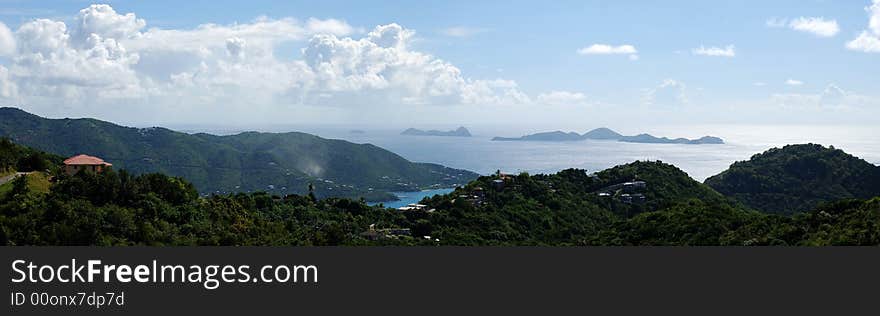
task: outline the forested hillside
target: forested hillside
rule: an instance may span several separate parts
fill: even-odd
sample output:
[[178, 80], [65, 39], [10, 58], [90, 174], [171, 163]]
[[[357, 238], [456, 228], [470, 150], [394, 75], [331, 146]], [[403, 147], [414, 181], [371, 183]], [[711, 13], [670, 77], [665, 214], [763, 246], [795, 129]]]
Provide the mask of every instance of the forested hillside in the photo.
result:
[[728, 170], [707, 179], [705, 183], [719, 192], [745, 204], [749, 207], [765, 212], [779, 214], [792, 214], [813, 209], [821, 203], [848, 198], [868, 198], [880, 195], [880, 167], [874, 165], [837, 149], [815, 144], [803, 144], [771, 149], [763, 153], [754, 155], [750, 160], [734, 163]]
[[[200, 196], [195, 186], [182, 178], [156, 174], [133, 175], [123, 170], [110, 170], [96, 174], [84, 172], [69, 176], [55, 170], [45, 182], [48, 188], [37, 189], [24, 177], [19, 177], [0, 192], [0, 244], [5, 245], [543, 245], [558, 246], [627, 245], [880, 245], [880, 199], [838, 199], [794, 216], [761, 213], [724, 197], [707, 186], [695, 181], [674, 166], [660, 162], [635, 162], [595, 173], [571, 169], [548, 175], [496, 175], [480, 177], [448, 194], [422, 200], [424, 207], [406, 211], [366, 205], [363, 201], [292, 194], [283, 196], [262, 192]], [[0, 146], [1, 150], [30, 151], [19, 146]]]
[[314, 186], [315, 192], [319, 197], [339, 196], [356, 198], [364, 197], [370, 200], [386, 200], [393, 197], [389, 191], [408, 191], [431, 187], [447, 187], [468, 182], [478, 175], [472, 172], [444, 167], [436, 164], [414, 163], [384, 149], [368, 144], [356, 144], [340, 140], [326, 139], [303, 133], [261, 133], [251, 132], [228, 136], [218, 136], [206, 134], [188, 134], [161, 128], [142, 129], [125, 127], [94, 119], [47, 119], [13, 108], [0, 108], [0, 136], [7, 137], [18, 143], [65, 156], [84, 153], [100, 157], [114, 164], [117, 169], [125, 169], [135, 174], [157, 172], [182, 177], [195, 184], [201, 193], [223, 193], [264, 191], [276, 194], [306, 193], [310, 183]]
[[10, 172], [19, 171], [23, 172], [34, 171], [44, 171], [49, 169], [53, 169], [60, 165], [63, 159], [61, 156], [51, 154], [38, 150], [16, 144], [6, 138], [0, 138], [0, 174]]

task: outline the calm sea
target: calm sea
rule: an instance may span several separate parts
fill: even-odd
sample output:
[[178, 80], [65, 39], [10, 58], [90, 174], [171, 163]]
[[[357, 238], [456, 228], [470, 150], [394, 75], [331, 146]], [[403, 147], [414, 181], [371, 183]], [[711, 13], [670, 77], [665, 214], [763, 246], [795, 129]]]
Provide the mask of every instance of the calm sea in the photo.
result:
[[[512, 132], [508, 130], [487, 128], [470, 128], [474, 137], [456, 137], [406, 136], [398, 135], [402, 129], [388, 130], [361, 128], [354, 134], [352, 128], [302, 127], [277, 127], [263, 131], [283, 131], [298, 130], [329, 138], [342, 139], [357, 143], [370, 143], [389, 150], [411, 161], [436, 163], [451, 167], [465, 169], [488, 175], [498, 170], [505, 172], [553, 173], [566, 168], [581, 168], [592, 172], [639, 160], [659, 160], [676, 165], [697, 181], [701, 181], [726, 169], [732, 162], [749, 159], [753, 155], [774, 147], [811, 142], [833, 146], [875, 164], [880, 163], [880, 128], [873, 126], [808, 126], [792, 125], [770, 126], [716, 125], [712, 126], [664, 126], [617, 131], [629, 135], [647, 132], [656, 136], [696, 138], [707, 134], [724, 138], [726, 144], [718, 145], [641, 144], [610, 141], [546, 142], [494, 142], [489, 140], [495, 136], [520, 136], [524, 134], [550, 130], [544, 129]], [[385, 204], [391, 208], [417, 202], [424, 196], [439, 193], [428, 191], [413, 193], [399, 193], [401, 201]], [[445, 131], [456, 126], [446, 126]], [[576, 131], [582, 133], [591, 128]], [[225, 133], [236, 132], [228, 129]]]
[[396, 130], [365, 130], [361, 133], [352, 133], [347, 130], [321, 129], [310, 131], [323, 137], [344, 139], [356, 143], [370, 143], [389, 150], [415, 162], [430, 162], [487, 174], [500, 170], [506, 172], [552, 173], [567, 168], [579, 168], [596, 171], [638, 160], [659, 160], [676, 165], [696, 180], [701, 181], [726, 169], [735, 161], [746, 160], [753, 155], [774, 147], [811, 142], [826, 145], [832, 145], [875, 164], [880, 163], [880, 128], [865, 126], [702, 126], [679, 127], [672, 126], [652, 128], [647, 130], [621, 132], [627, 134], [647, 132], [656, 136], [697, 138], [706, 135], [718, 136], [724, 139], [727, 144], [719, 145], [645, 144], [610, 141], [589, 140], [574, 142], [497, 142], [489, 140], [495, 136], [519, 136], [523, 134], [471, 130], [475, 135], [469, 138], [457, 137], [403, 136]]

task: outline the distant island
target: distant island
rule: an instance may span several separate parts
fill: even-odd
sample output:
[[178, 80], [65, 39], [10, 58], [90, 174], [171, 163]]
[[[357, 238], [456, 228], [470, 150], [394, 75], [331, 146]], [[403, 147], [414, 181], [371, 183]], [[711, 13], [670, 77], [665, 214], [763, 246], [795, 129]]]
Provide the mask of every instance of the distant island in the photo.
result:
[[400, 133], [401, 135], [414, 136], [440, 136], [463, 137], [472, 137], [468, 130], [464, 127], [460, 127], [456, 129], [449, 131], [427, 130], [428, 131], [413, 128], [409, 128]]
[[614, 140], [622, 142], [641, 143], [674, 144], [723, 144], [724, 142], [721, 138], [710, 136], [706, 136], [696, 139], [677, 138], [673, 139], [662, 137], [656, 137], [645, 133], [632, 136], [625, 136], [605, 127], [592, 130], [582, 135], [575, 132], [567, 132], [558, 131], [537, 133], [516, 138], [500, 137], [494, 137], [491, 141], [580, 141], [589, 139], [596, 140]]

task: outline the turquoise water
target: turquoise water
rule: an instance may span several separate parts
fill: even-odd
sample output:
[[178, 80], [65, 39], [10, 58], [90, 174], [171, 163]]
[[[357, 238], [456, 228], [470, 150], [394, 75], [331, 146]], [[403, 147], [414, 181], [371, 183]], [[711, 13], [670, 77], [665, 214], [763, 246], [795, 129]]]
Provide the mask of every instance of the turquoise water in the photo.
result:
[[[396, 195], [397, 195], [400, 200], [396, 201], [386, 202], [382, 202], [386, 208], [397, 208], [408, 205], [408, 204], [417, 203], [426, 197], [431, 197], [435, 195], [440, 195], [447, 194], [453, 191], [453, 189], [450, 188], [446, 189], [440, 189], [426, 190], [414, 192], [391, 192]], [[376, 205], [379, 203], [370, 203], [370, 205]]]

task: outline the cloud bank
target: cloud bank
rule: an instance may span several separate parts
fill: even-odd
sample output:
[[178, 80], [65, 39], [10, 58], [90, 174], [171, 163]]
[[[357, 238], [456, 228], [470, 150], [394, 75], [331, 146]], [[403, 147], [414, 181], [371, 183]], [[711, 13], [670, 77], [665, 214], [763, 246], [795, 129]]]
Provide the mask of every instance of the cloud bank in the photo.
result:
[[[354, 27], [341, 20], [311, 18], [303, 22], [292, 18], [274, 19], [259, 17], [250, 22], [226, 25], [204, 24], [192, 29], [171, 29], [149, 28], [147, 22], [132, 13], [118, 13], [110, 5], [92, 5], [80, 11], [69, 23], [48, 19], [37, 19], [22, 24], [14, 31], [0, 23], [0, 55], [10, 58], [8, 66], [0, 65], [0, 101], [7, 105], [23, 104], [46, 113], [67, 113], [72, 109], [92, 109], [82, 114], [120, 110], [124, 107], [139, 107], [143, 111], [189, 110], [195, 113], [214, 112], [244, 113], [261, 109], [275, 109], [293, 113], [298, 109], [318, 109], [383, 107], [512, 105], [532, 102], [532, 98], [520, 91], [516, 81], [500, 78], [477, 79], [465, 76], [458, 67], [433, 55], [413, 49], [416, 32], [394, 23], [378, 26], [367, 32]], [[303, 47], [300, 51], [278, 56], [280, 45], [291, 42]]]

